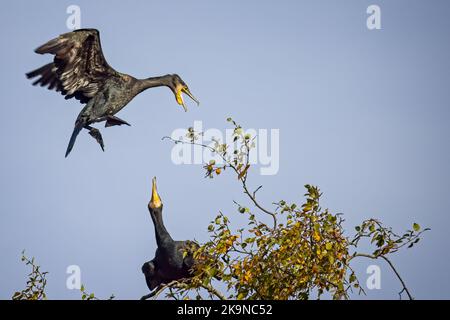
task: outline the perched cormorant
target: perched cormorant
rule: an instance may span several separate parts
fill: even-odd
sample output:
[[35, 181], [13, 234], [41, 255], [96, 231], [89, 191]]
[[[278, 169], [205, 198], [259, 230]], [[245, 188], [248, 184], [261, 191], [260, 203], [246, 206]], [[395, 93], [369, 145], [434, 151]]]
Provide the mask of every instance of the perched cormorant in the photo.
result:
[[105, 121], [105, 127], [130, 124], [114, 115], [127, 105], [136, 95], [149, 88], [163, 86], [169, 87], [174, 93], [177, 103], [187, 110], [181, 93], [186, 94], [198, 104], [198, 100], [193, 96], [185, 82], [176, 74], [172, 74], [144, 79], [137, 79], [129, 75], [118, 72], [109, 66], [103, 55], [100, 42], [99, 31], [95, 29], [80, 29], [75, 31], [63, 34], [56, 38], [49, 41], [35, 50], [36, 53], [43, 54], [49, 53], [55, 56], [54, 61], [26, 74], [28, 78], [40, 77], [33, 84], [60, 92], [66, 99], [75, 98], [85, 105], [76, 120], [75, 127], [66, 152], [66, 158], [71, 151], [77, 136], [83, 128], [87, 129], [104, 151], [104, 143], [99, 130], [90, 125], [94, 123]]
[[[172, 281], [192, 277], [192, 268], [194, 264], [193, 252], [199, 248], [198, 244], [192, 241], [174, 241], [168, 232], [164, 225], [162, 215], [163, 205], [158, 193], [156, 183], [156, 178], [153, 178], [152, 185], [152, 195], [148, 207], [154, 226], [157, 245], [155, 256], [152, 260], [143, 264], [142, 268], [148, 288], [152, 291], [162, 285], [170, 283]], [[142, 298], [145, 299], [151, 297], [152, 293]], [[158, 292], [158, 289], [152, 292], [154, 293]]]

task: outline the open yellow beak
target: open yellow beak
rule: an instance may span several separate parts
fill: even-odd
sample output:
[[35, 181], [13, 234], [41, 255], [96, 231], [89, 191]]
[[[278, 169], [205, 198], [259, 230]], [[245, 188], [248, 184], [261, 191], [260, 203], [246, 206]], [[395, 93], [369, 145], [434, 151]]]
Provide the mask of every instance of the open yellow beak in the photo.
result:
[[149, 203], [149, 207], [153, 209], [158, 208], [159, 208], [163, 205], [162, 204], [161, 200], [157, 191], [156, 181], [156, 177], [155, 176], [152, 180], [152, 194], [151, 199]]
[[187, 95], [194, 101], [199, 105], [200, 103], [193, 95], [188, 88], [181, 85], [177, 88], [176, 93], [176, 99], [178, 104], [182, 106], [185, 111], [187, 111], [187, 108], [185, 104], [184, 100], [182, 96], [182, 93], [184, 93]]

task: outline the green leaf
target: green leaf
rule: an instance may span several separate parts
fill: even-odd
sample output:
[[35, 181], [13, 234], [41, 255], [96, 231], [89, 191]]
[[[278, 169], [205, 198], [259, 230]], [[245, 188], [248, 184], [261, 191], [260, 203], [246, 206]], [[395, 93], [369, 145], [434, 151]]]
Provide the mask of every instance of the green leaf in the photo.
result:
[[419, 224], [415, 223], [414, 222], [413, 227], [414, 231], [418, 232], [418, 230], [419, 232], [421, 228]]
[[245, 294], [243, 293], [239, 293], [237, 297], [237, 300], [243, 300], [245, 298]]
[[207, 272], [207, 273], [209, 277], [214, 277], [217, 273], [217, 269], [215, 268], [210, 268], [212, 269], [208, 269]]
[[330, 264], [334, 264], [335, 260], [335, 259], [331, 254], [329, 257], [328, 255], [329, 262]]
[[94, 293], [92, 293], [89, 295], [89, 299], [94, 299], [95, 297]]
[[245, 241], [247, 243], [251, 243], [255, 242], [255, 238], [253, 237], [248, 237], [250, 238], [246, 238]]
[[320, 225], [318, 224], [314, 224], [314, 228], [313, 226], [314, 230], [315, 231], [318, 233], [320, 232]]
[[80, 291], [83, 291], [81, 292], [85, 291], [85, 289], [84, 285], [81, 285]]
[[210, 282], [210, 279], [208, 278], [204, 278], [202, 282], [202, 283], [204, 286], [208, 286]]
[[326, 246], [326, 250], [330, 251], [332, 248], [333, 244], [331, 242], [327, 242], [329, 243], [326, 243], [325, 248]]

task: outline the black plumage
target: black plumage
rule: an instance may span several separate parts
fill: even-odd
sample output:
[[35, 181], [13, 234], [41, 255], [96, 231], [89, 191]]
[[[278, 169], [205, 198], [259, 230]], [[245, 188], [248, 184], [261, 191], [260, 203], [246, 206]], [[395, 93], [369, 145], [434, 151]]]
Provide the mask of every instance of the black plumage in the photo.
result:
[[153, 178], [152, 185], [152, 196], [148, 206], [149, 211], [154, 225], [157, 248], [154, 259], [143, 264], [142, 268], [148, 288], [154, 292], [142, 298], [145, 299], [150, 297], [157, 292], [159, 287], [172, 281], [188, 278], [193, 276], [193, 269], [195, 262], [193, 254], [199, 247], [197, 243], [189, 240], [185, 241], [174, 241], [164, 225], [162, 215], [163, 205], [157, 191], [156, 178]]
[[198, 100], [193, 96], [185, 82], [177, 74], [172, 74], [144, 79], [137, 79], [131, 76], [117, 71], [110, 67], [103, 55], [98, 29], [80, 29], [75, 31], [63, 34], [39, 47], [34, 52], [41, 54], [53, 54], [54, 61], [26, 74], [29, 79], [39, 77], [32, 83], [61, 93], [66, 99], [75, 98], [85, 105], [76, 120], [75, 127], [66, 152], [66, 158], [72, 149], [78, 134], [83, 128], [89, 130], [90, 135], [94, 137], [104, 151], [104, 143], [99, 130], [90, 125], [94, 123], [106, 121], [105, 127], [119, 125], [129, 125], [127, 122], [115, 116], [123, 108], [138, 94], [149, 88], [164, 86], [169, 87], [174, 94], [178, 104], [182, 105], [185, 111], [187, 110], [181, 93], [186, 94], [198, 104]]

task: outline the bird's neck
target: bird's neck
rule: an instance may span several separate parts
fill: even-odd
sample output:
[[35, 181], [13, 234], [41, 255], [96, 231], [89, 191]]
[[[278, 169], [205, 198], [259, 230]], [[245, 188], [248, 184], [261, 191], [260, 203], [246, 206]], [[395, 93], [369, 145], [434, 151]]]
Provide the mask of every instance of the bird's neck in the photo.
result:
[[165, 76], [152, 77], [145, 79], [140, 79], [138, 82], [138, 91], [141, 92], [150, 88], [158, 87], [163, 86], [169, 86], [171, 80], [171, 76], [169, 75], [163, 75]]
[[156, 241], [159, 248], [164, 249], [164, 247], [173, 242], [173, 240], [164, 225], [161, 210], [155, 210], [150, 214], [154, 224], [155, 230]]

